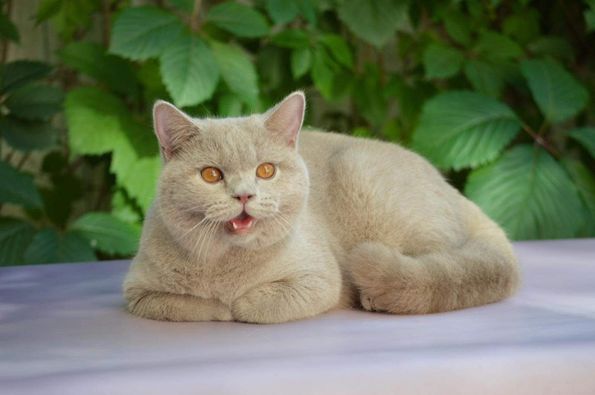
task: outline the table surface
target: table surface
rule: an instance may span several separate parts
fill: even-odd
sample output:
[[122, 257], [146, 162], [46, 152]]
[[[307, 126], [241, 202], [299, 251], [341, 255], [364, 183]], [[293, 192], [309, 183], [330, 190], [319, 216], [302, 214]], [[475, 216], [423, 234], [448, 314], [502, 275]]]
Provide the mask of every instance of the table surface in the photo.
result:
[[328, 313], [312, 319], [276, 325], [257, 325], [238, 323], [174, 323], [150, 321], [132, 316], [125, 311], [121, 295], [121, 283], [129, 261], [11, 267], [0, 269], [0, 394], [111, 394], [367, 394], [423, 393], [492, 394], [595, 394], [595, 239], [514, 243], [524, 275], [523, 287], [516, 296], [501, 303], [448, 313], [414, 316], [400, 316], [344, 310]]

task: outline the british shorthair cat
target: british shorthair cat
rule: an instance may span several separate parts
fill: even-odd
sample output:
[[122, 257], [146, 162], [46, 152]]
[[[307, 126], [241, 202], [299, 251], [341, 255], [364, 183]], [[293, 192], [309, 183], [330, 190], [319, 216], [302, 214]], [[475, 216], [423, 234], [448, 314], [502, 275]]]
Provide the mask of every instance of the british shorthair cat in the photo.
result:
[[154, 106], [154, 125], [164, 163], [154, 204], [145, 221], [140, 247], [124, 283], [124, 293], [130, 313], [156, 320], [186, 321], [233, 320], [256, 323], [276, 323], [310, 317], [335, 308], [353, 307], [398, 314], [412, 314], [441, 312], [495, 302], [513, 294], [519, 283], [517, 262], [505, 233], [473, 203], [448, 184], [436, 169], [420, 156], [395, 144], [319, 131], [301, 131], [306, 102], [302, 92], [294, 92], [266, 113], [234, 118], [192, 118], [163, 100]]

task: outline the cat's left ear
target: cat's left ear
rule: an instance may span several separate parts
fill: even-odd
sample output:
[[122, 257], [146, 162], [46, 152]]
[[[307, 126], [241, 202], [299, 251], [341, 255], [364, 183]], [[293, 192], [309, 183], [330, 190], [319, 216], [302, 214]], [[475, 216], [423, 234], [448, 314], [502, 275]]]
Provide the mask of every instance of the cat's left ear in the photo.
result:
[[269, 130], [277, 137], [281, 139], [290, 146], [295, 148], [297, 145], [298, 135], [301, 129], [303, 122], [305, 110], [305, 95], [300, 90], [292, 93], [274, 107], [265, 113], [265, 127]]

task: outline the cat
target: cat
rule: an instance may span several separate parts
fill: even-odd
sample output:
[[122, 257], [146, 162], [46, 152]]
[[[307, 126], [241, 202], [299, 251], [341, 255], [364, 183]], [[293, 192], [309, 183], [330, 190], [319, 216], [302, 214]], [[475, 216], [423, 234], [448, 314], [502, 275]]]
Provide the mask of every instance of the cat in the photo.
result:
[[294, 92], [267, 112], [243, 117], [193, 119], [168, 102], [158, 101], [154, 107], [154, 126], [164, 164], [153, 205], [146, 216], [139, 249], [122, 286], [131, 313], [151, 319], [177, 321], [237, 321], [253, 323], [278, 323], [310, 317], [336, 308], [357, 307], [365, 310], [401, 314], [414, 314], [442, 312], [495, 302], [512, 295], [519, 285], [518, 265], [510, 243], [502, 229], [445, 181], [439, 172], [422, 157], [395, 144], [320, 131], [301, 131], [306, 104], [303, 92]]

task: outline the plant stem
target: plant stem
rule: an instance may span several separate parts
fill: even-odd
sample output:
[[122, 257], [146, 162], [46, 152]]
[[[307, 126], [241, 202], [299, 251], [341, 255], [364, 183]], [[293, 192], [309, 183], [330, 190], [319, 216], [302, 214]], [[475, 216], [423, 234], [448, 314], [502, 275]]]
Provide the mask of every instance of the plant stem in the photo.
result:
[[190, 25], [191, 29], [193, 32], [197, 32], [199, 28], [200, 25], [198, 16], [200, 11], [202, 0], [195, 0], [193, 10], [191, 16]]
[[534, 131], [527, 125], [523, 123], [522, 125], [522, 129], [532, 137], [537, 144], [542, 146], [543, 147], [555, 157], [559, 157], [560, 153], [553, 147], [539, 134]]
[[20, 170], [30, 156], [30, 152], [26, 152], [21, 158], [18, 163], [16, 167], [19, 171]]

